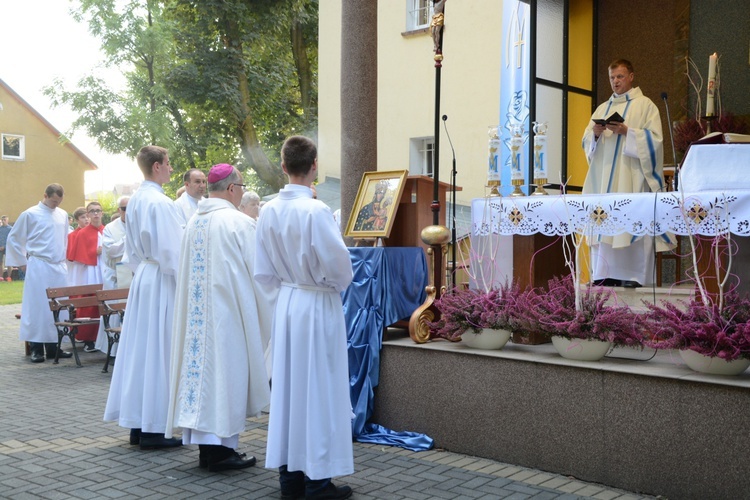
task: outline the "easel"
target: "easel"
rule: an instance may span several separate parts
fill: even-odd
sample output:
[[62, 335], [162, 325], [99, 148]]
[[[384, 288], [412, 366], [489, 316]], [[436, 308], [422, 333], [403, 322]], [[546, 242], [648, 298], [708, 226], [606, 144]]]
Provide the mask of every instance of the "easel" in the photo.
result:
[[354, 247], [386, 247], [385, 240], [379, 237], [374, 239], [368, 238], [360, 238], [356, 239]]

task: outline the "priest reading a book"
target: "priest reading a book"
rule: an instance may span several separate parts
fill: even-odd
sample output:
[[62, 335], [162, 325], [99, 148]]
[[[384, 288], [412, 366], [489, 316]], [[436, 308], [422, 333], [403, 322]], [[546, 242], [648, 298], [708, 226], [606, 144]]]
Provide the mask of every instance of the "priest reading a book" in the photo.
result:
[[[660, 115], [656, 105], [644, 95], [639, 87], [633, 87], [634, 71], [631, 62], [619, 58], [607, 67], [613, 95], [595, 110], [586, 128], [582, 143], [589, 167], [583, 190], [585, 194], [658, 192], [664, 189], [662, 129]], [[597, 236], [591, 242], [591, 258], [592, 280], [595, 285], [635, 287], [652, 284], [654, 280], [654, 264], [653, 237], [645, 236], [636, 238], [629, 234], [625, 233], [615, 236]], [[656, 251], [665, 251], [674, 247], [667, 237], [658, 236], [656, 243]]]

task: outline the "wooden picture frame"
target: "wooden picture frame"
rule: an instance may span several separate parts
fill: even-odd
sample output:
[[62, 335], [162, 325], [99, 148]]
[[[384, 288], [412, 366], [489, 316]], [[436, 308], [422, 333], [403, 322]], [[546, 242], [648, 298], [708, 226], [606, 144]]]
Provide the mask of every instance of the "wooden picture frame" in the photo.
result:
[[390, 234], [408, 174], [408, 170], [399, 170], [397, 171], [376, 171], [364, 173], [359, 187], [357, 196], [350, 215], [344, 235], [347, 237], [363, 239], [388, 238]]

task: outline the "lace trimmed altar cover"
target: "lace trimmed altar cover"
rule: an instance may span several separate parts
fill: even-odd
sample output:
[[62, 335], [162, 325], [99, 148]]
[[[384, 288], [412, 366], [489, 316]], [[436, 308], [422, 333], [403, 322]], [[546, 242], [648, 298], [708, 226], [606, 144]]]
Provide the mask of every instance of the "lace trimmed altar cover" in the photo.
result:
[[611, 236], [627, 233], [637, 236], [646, 235], [659, 235], [667, 232], [679, 235], [699, 234], [706, 236], [715, 236], [730, 232], [735, 235], [750, 236], [750, 191], [737, 191], [704, 191], [697, 193], [666, 192], [662, 193], [623, 193], [596, 195], [559, 195], [549, 196], [476, 198], [472, 202], [472, 231], [474, 235], [485, 236], [490, 234], [511, 235], [532, 235], [538, 233], [550, 236], [578, 233], [590, 236], [604, 235]]

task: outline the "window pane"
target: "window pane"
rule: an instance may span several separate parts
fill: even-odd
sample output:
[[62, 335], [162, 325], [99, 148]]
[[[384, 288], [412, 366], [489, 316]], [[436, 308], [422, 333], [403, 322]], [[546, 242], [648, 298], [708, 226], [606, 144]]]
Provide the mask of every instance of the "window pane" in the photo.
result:
[[[537, 120], [541, 122], [548, 122], [547, 136], [548, 180], [549, 183], [560, 183], [561, 181], [561, 167], [563, 162], [562, 153], [562, 103], [563, 95], [561, 90], [542, 85], [536, 85], [537, 99]], [[583, 132], [575, 131], [575, 134], [581, 137]], [[567, 182], [564, 178], [562, 182]]]
[[21, 159], [23, 156], [23, 136], [2, 135], [2, 154], [3, 158]]
[[538, 2], [537, 33], [537, 46], [536, 50], [537, 60], [537, 77], [561, 83], [563, 79], [562, 63], [563, 59], [563, 8], [564, 4], [563, 0], [542, 0]]

